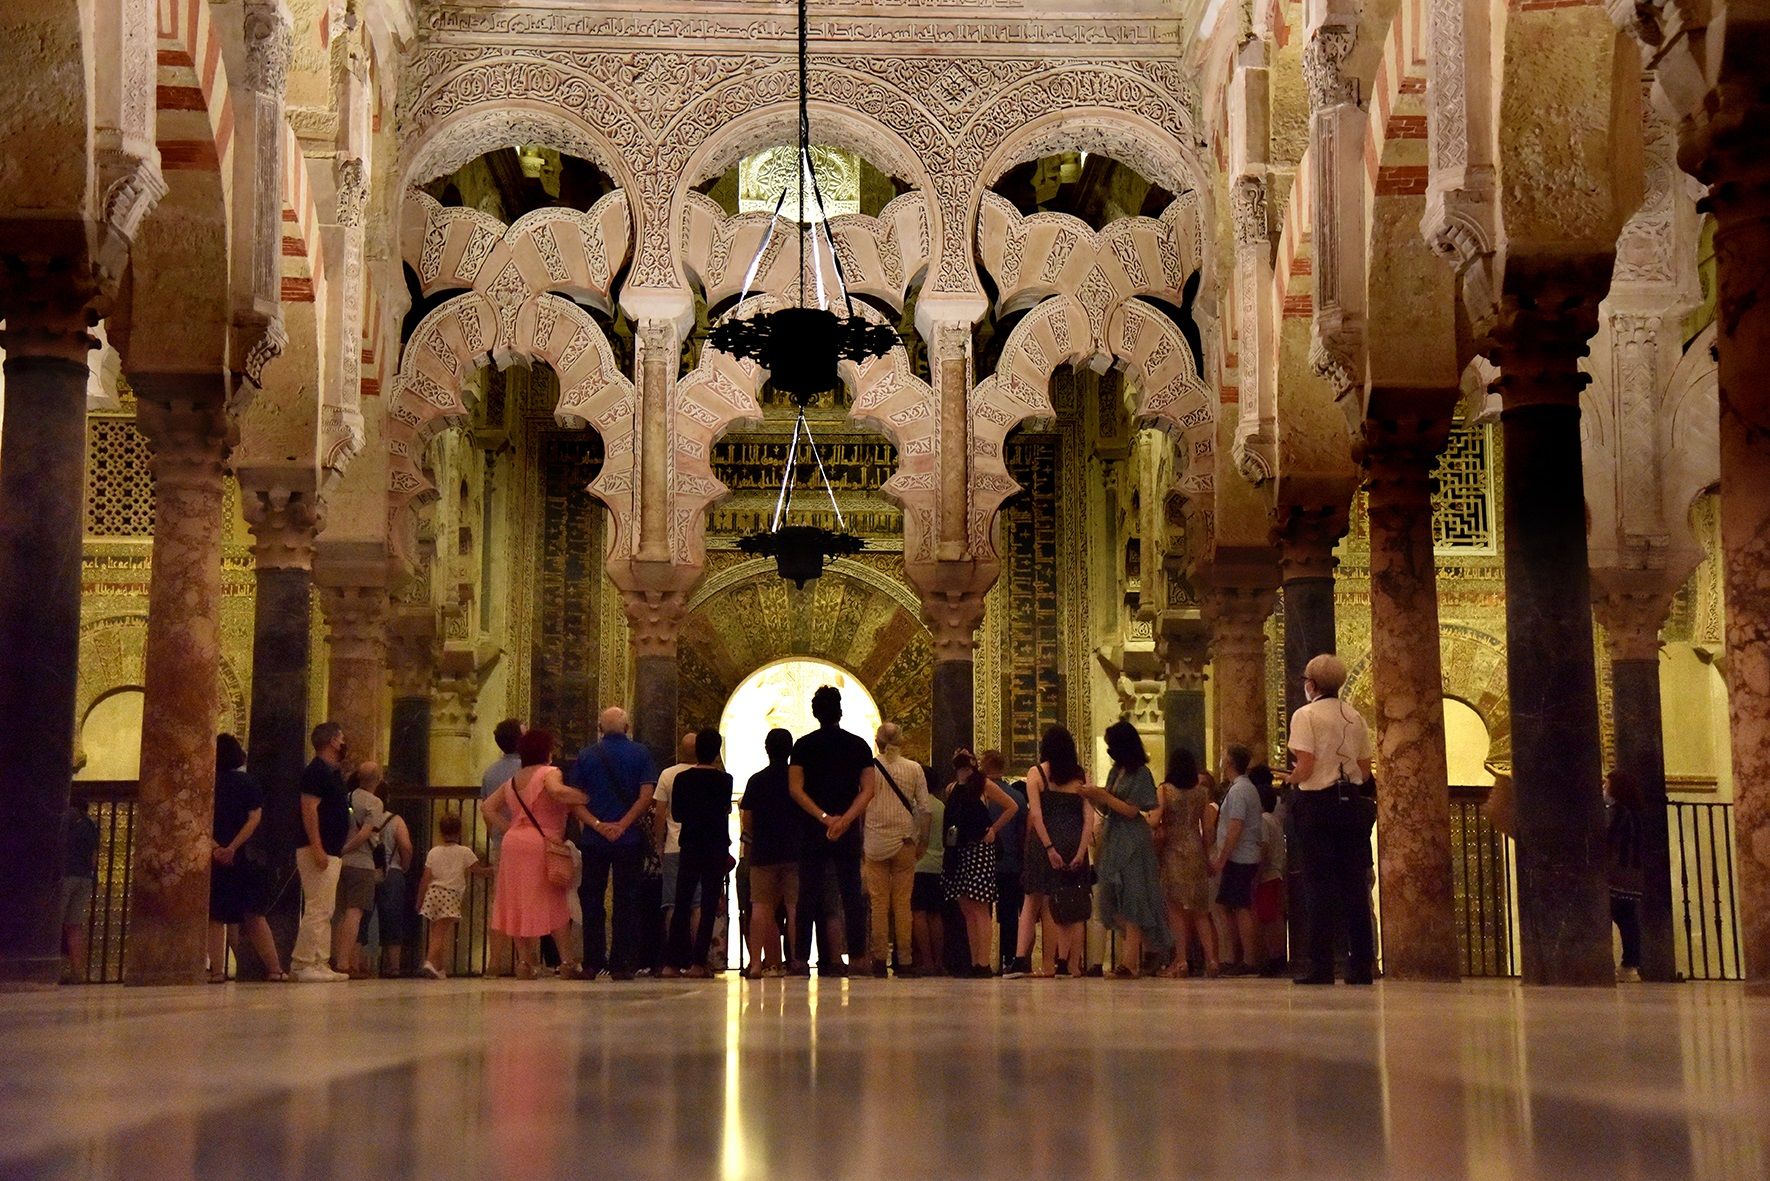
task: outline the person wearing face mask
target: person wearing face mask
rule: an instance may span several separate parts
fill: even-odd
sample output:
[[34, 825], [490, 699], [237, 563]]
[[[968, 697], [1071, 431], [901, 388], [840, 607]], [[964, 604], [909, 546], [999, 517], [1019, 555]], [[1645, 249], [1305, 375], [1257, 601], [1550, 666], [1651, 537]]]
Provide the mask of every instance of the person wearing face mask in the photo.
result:
[[1342, 660], [1325, 653], [1308, 661], [1304, 686], [1308, 702], [1292, 716], [1288, 742], [1297, 762], [1286, 780], [1296, 789], [1294, 804], [1304, 892], [1307, 971], [1294, 979], [1298, 985], [1331, 985], [1335, 978], [1333, 950], [1335, 922], [1341, 926], [1349, 953], [1344, 976], [1347, 984], [1372, 984], [1374, 949], [1367, 876], [1371, 866], [1370, 834], [1375, 812], [1370, 796], [1372, 755], [1367, 724], [1357, 711], [1338, 697], [1348, 675]]

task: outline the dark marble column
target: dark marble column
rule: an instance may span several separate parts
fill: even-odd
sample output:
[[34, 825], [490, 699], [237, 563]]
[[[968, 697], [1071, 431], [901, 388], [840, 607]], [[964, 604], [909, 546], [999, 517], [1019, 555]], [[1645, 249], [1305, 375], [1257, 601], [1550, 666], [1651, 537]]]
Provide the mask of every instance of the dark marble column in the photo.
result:
[[1280, 548], [1281, 591], [1284, 610], [1284, 634], [1286, 721], [1306, 702], [1302, 685], [1304, 668], [1315, 655], [1337, 652], [1333, 571], [1337, 565], [1334, 547], [1347, 528], [1349, 513], [1349, 502], [1335, 506], [1290, 506], [1280, 510], [1279, 525], [1274, 532]]
[[133, 832], [134, 845], [125, 983], [143, 985], [198, 983], [204, 979], [219, 682], [219, 623], [223, 474], [232, 429], [225, 413], [225, 378], [219, 374], [142, 375], [133, 381], [139, 401], [138, 422], [151, 443], [156, 505], [146, 649], [140, 776]]
[[67, 277], [8, 269], [0, 271], [0, 285], [29, 284], [36, 306], [8, 302], [0, 346], [6, 350], [4, 438], [0, 443], [0, 718], [0, 798], [6, 801], [7, 819], [0, 827], [0, 987], [55, 985], [61, 973], [59, 901], [62, 831], [67, 810], [73, 757], [82, 567], [87, 353], [93, 344], [83, 300]]
[[1378, 815], [1384, 973], [1393, 979], [1455, 981], [1462, 971], [1456, 921], [1431, 494], [1433, 467], [1448, 434], [1455, 390], [1450, 398], [1420, 399], [1441, 405], [1445, 414], [1367, 419], [1364, 427], [1370, 529], [1372, 668], [1376, 705], [1373, 732], [1376, 761], [1381, 768]]
[[1508, 259], [1504, 296], [1489, 341], [1490, 358], [1499, 366], [1504, 448], [1504, 517], [1509, 699], [1513, 726], [1520, 939], [1525, 983], [1593, 986], [1614, 984], [1600, 772], [1601, 749], [1595, 671], [1578, 398], [1588, 378], [1577, 368], [1597, 325], [1597, 303], [1610, 284], [1611, 258]]
[[1166, 749], [1170, 752], [1182, 746], [1190, 750], [1203, 769], [1212, 761], [1207, 746], [1209, 729], [1206, 704], [1206, 669], [1209, 658], [1209, 635], [1202, 619], [1185, 619], [1166, 626], [1157, 644], [1165, 666], [1168, 686], [1162, 699]]
[[1669, 613], [1676, 587], [1657, 591], [1643, 589], [1637, 594], [1617, 589], [1595, 596], [1594, 612], [1605, 630], [1612, 681], [1612, 710], [1616, 768], [1627, 772], [1640, 788], [1643, 803], [1640, 830], [1643, 894], [1640, 906], [1641, 944], [1640, 974], [1644, 980], [1666, 982], [1677, 979], [1660, 682], [1660, 631]]
[[635, 656], [635, 690], [632, 716], [636, 739], [646, 745], [659, 769], [675, 763], [678, 741], [678, 665], [675, 650], [669, 652], [638, 650]]
[[1770, 986], [1770, 383], [1770, 301], [1765, 298], [1765, 275], [1770, 272], [1770, 110], [1762, 80], [1764, 54], [1770, 47], [1770, 25], [1729, 11], [1723, 55], [1717, 45], [1713, 67], [1722, 83], [1709, 93], [1703, 111], [1681, 129], [1680, 162], [1711, 186], [1705, 203], [1714, 216], [1719, 315], [1721, 525], [1725, 572], [1726, 627], [1739, 905], [1745, 976], [1756, 987]]
[[[949, 770], [952, 754], [961, 747], [975, 752], [975, 699], [974, 695], [975, 637], [983, 618], [983, 594], [967, 590], [954, 593], [938, 590], [931, 592], [922, 593], [924, 621], [930, 626], [933, 643], [931, 738], [931, 762], [939, 775]], [[1078, 741], [1085, 742], [1085, 736], [1078, 736]]]
[[401, 614], [391, 623], [388, 668], [393, 691], [386, 769], [390, 782], [406, 787], [431, 785], [430, 753], [432, 725], [432, 697], [435, 684], [437, 657], [434, 617], [428, 612]]

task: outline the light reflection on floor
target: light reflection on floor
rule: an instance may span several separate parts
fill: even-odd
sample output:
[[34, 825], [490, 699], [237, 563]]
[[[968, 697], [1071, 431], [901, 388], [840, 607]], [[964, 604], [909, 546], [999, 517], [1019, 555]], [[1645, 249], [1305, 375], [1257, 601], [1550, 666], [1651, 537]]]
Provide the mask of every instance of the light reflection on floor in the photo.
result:
[[1770, 1001], [1724, 986], [1528, 992], [1501, 983], [1309, 991], [1263, 982], [718, 982], [596, 985], [379, 982], [325, 987], [236, 986], [173, 990], [92, 989], [0, 997], [0, 1176], [425, 1177], [1211, 1177], [1758, 1178], [1770, 1173]]

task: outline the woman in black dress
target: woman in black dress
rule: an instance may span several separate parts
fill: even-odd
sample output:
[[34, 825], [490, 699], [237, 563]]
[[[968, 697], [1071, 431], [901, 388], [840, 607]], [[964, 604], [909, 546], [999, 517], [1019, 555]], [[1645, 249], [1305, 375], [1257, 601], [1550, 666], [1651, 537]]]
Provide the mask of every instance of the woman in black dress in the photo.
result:
[[[953, 855], [947, 864], [944, 883], [947, 899], [957, 902], [966, 927], [971, 977], [990, 978], [989, 951], [993, 927], [991, 908], [997, 897], [996, 868], [997, 856], [996, 841], [1000, 829], [1012, 820], [1019, 805], [993, 781], [982, 775], [971, 752], [962, 748], [953, 754], [954, 780], [948, 790], [945, 813], [946, 845]], [[990, 817], [991, 805], [1000, 810], [993, 824]]]
[[229, 925], [240, 925], [263, 964], [267, 981], [286, 981], [269, 926], [264, 917], [269, 874], [260, 847], [251, 841], [262, 820], [263, 798], [257, 783], [245, 772], [246, 753], [232, 734], [221, 734], [217, 740], [217, 773], [212, 830], [210, 895], [209, 982], [225, 983]]
[[1040, 743], [1040, 762], [1028, 770], [1025, 784], [1030, 808], [1022, 882], [1025, 893], [1017, 948], [1016, 975], [1029, 971], [1035, 926], [1042, 921], [1047, 925], [1042, 969], [1034, 975], [1046, 978], [1055, 974], [1055, 961], [1063, 959], [1072, 975], [1080, 975], [1084, 956], [1086, 911], [1091, 908], [1088, 852], [1093, 842], [1096, 810], [1087, 807], [1079, 789], [1087, 783], [1072, 734], [1062, 725], [1049, 728]]

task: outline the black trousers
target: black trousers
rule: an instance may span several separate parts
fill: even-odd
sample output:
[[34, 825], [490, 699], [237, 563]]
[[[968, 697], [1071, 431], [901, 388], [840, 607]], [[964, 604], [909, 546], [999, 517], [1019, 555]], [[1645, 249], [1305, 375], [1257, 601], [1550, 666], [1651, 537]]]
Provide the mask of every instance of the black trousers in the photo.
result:
[[1017, 947], [1019, 918], [1024, 896], [1020, 873], [997, 873], [998, 899], [996, 903], [996, 914], [999, 930], [999, 951], [1002, 970], [1006, 971], [1014, 959]]
[[[823, 918], [826, 875], [833, 875], [840, 899], [849, 957], [858, 960], [866, 955], [867, 908], [861, 874], [861, 855], [858, 847], [853, 851], [832, 847], [807, 851], [800, 863], [798, 917], [795, 961], [801, 965], [809, 961], [812, 937], [812, 917]], [[824, 964], [840, 954], [841, 949], [832, 947], [825, 938], [819, 942]], [[819, 932], [825, 930], [825, 925], [818, 921]]]
[[[579, 891], [584, 920], [584, 967], [591, 976], [606, 968], [613, 972], [629, 973], [635, 970], [639, 953], [640, 896], [642, 852], [639, 848], [612, 847], [601, 841], [583, 848], [583, 873]], [[612, 874], [613, 882], [612, 916], [606, 911], [605, 897]]]
[[668, 943], [669, 964], [679, 969], [706, 964], [709, 958], [716, 917], [723, 908], [725, 867], [723, 855], [701, 861], [685, 854], [679, 859], [675, 898], [684, 902], [693, 898], [698, 885], [700, 892], [699, 920], [692, 947], [689, 943], [689, 923], [694, 907], [682, 903], [673, 907]]
[[1345, 973], [1347, 980], [1368, 980], [1373, 969], [1374, 953], [1368, 876], [1371, 865], [1369, 830], [1364, 821], [1369, 802], [1339, 798], [1331, 789], [1293, 794], [1300, 856], [1306, 918], [1306, 952], [1313, 975], [1332, 976], [1336, 926], [1343, 934], [1348, 957]]
[[1621, 966], [1626, 969], [1638, 969], [1640, 964], [1640, 944], [1639, 897], [1612, 892], [1610, 896], [1610, 905], [1612, 918], [1619, 931], [1621, 942]]

